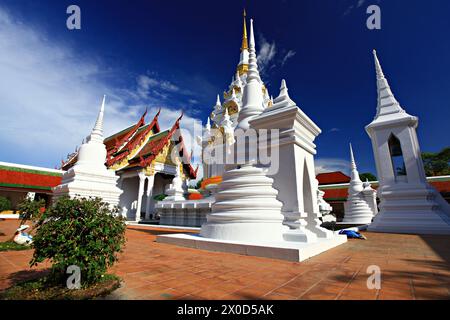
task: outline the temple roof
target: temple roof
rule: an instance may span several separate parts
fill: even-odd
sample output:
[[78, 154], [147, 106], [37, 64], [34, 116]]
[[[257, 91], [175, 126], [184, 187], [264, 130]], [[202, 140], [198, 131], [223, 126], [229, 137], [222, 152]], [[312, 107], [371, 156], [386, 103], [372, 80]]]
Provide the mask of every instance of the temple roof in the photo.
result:
[[0, 162], [0, 188], [12, 190], [31, 191], [43, 193], [51, 193], [51, 188], [60, 184], [63, 172], [59, 170], [21, 165], [17, 164]]
[[[172, 137], [179, 128], [179, 125], [182, 115], [174, 124], [171, 129], [161, 132], [158, 119], [161, 109], [149, 124], [145, 124], [146, 111], [136, 123], [106, 138], [104, 141], [107, 151], [106, 167], [111, 168], [115, 168], [115, 170], [124, 170], [141, 167], [145, 167], [151, 163], [171, 141], [178, 147], [179, 151], [179, 155], [183, 162], [183, 167], [185, 172], [190, 179], [195, 179], [197, 174], [198, 168], [194, 170], [190, 162], [190, 156], [185, 150], [182, 136], [180, 135], [177, 141], [172, 141]], [[61, 169], [68, 170], [76, 163], [78, 156], [77, 151], [74, 154], [70, 155], [68, 160], [62, 164]], [[128, 159], [126, 163], [117, 167], [113, 167], [126, 159]]]
[[319, 185], [337, 184], [342, 183], [349, 183], [351, 179], [350, 177], [339, 171], [335, 172], [332, 172], [317, 174], [316, 179], [319, 181]]
[[[320, 184], [319, 189], [325, 192], [323, 198], [327, 201], [346, 201], [348, 196], [349, 183], [345, 183], [338, 185], [332, 185]], [[446, 198], [450, 197], [450, 176], [439, 176], [437, 177], [427, 177], [428, 183], [432, 186]], [[378, 181], [370, 181], [371, 185], [373, 189], [378, 189], [379, 185]], [[334, 172], [324, 175], [335, 174], [338, 172]]]

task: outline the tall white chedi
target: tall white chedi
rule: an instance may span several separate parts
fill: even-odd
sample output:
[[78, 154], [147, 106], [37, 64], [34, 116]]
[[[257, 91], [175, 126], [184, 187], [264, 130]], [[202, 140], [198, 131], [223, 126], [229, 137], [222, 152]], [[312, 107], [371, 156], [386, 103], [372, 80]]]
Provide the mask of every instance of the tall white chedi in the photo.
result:
[[119, 204], [119, 197], [122, 191], [117, 185], [118, 177], [113, 170], [108, 170], [105, 164], [107, 151], [103, 141], [103, 121], [106, 95], [104, 96], [99, 114], [91, 134], [87, 137], [86, 142], [82, 144], [78, 152], [78, 156], [76, 164], [62, 175], [62, 183], [53, 189], [54, 199], [66, 195], [73, 197], [97, 197], [101, 198], [112, 206]]
[[[265, 170], [256, 166], [257, 159], [250, 159], [240, 166], [235, 166], [225, 172], [213, 205], [211, 214], [207, 215], [207, 222], [202, 226], [201, 236], [214, 239], [253, 242], [275, 242], [283, 241], [283, 233], [287, 228], [282, 224], [283, 218], [281, 211], [282, 203], [276, 199], [278, 192], [272, 186], [273, 180], [265, 175]], [[241, 134], [249, 128], [249, 120], [263, 111], [263, 99], [257, 63], [253, 26], [253, 20], [250, 21], [249, 63], [248, 80], [244, 91], [243, 106], [239, 116], [239, 122], [237, 126], [236, 134]]]
[[366, 130], [372, 141], [373, 148], [379, 180], [378, 194], [381, 200], [380, 211], [370, 226], [368, 230], [378, 232], [406, 233], [419, 234], [450, 234], [450, 207], [437, 190], [428, 184], [426, 178], [416, 131], [418, 124], [418, 118], [410, 115], [402, 108], [394, 96], [385, 77], [374, 49], [374, 57], [376, 70], [378, 98], [377, 113], [374, 120], [366, 126]]
[[357, 168], [352, 147], [350, 143], [351, 167], [351, 179], [348, 190], [348, 197], [346, 202], [344, 205], [345, 213], [343, 221], [344, 224], [348, 224], [363, 225], [371, 223], [374, 215], [374, 211], [371, 208], [366, 198], [364, 191], [366, 189], [363, 183], [360, 178]]
[[257, 129], [279, 129], [279, 143], [271, 141], [270, 146], [279, 150], [279, 169], [270, 176], [274, 178], [274, 186], [279, 192], [277, 199], [283, 203], [282, 212], [284, 216], [284, 223], [292, 230], [284, 237], [290, 241], [316, 242], [319, 237], [329, 239], [334, 237], [333, 232], [321, 227], [322, 222], [318, 198], [318, 185], [315, 174], [314, 156], [317, 152], [314, 142], [315, 138], [321, 133], [321, 129], [305, 114], [289, 96], [286, 81], [282, 79], [279, 96], [273, 100], [273, 106], [267, 108], [258, 116], [250, 121], [251, 127]]

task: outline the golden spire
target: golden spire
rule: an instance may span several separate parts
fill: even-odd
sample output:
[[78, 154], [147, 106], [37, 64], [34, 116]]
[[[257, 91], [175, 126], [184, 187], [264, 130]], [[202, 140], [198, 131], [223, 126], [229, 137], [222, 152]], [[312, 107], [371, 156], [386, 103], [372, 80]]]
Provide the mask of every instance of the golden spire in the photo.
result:
[[243, 35], [242, 42], [241, 51], [246, 50], [248, 50], [247, 30], [246, 25], [246, 12], [244, 8], [243, 13]]

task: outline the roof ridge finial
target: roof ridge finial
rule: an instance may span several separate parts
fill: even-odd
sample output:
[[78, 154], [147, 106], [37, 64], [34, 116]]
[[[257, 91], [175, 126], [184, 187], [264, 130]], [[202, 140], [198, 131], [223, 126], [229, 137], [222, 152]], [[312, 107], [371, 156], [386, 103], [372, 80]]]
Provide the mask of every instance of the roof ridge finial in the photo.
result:
[[232, 89], [232, 93], [231, 97], [232, 99], [236, 99], [237, 97], [236, 96], [236, 92], [234, 86]]
[[246, 18], [246, 11], [244, 7], [243, 14], [243, 35], [242, 39], [241, 52], [244, 50], [248, 50], [248, 42], [247, 35]]
[[216, 106], [221, 106], [220, 95], [221, 94], [217, 94]]
[[295, 103], [290, 97], [288, 93], [288, 89], [287, 87], [286, 80], [282, 79], [280, 88], [280, 92], [278, 96], [273, 101], [273, 106], [274, 108], [283, 107], [290, 107], [295, 105]]
[[287, 86], [286, 81], [285, 79], [282, 79], [280, 89], [280, 96], [287, 96], [285, 97], [289, 98], [288, 90]]

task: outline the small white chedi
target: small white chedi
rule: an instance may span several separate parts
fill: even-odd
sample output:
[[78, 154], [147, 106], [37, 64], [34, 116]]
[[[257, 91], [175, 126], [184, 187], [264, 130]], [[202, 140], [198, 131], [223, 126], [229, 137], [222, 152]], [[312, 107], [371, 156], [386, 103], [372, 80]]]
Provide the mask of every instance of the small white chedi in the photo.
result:
[[113, 170], [108, 170], [105, 164], [107, 151], [103, 141], [103, 121], [106, 95], [104, 96], [99, 114], [94, 127], [91, 133], [80, 147], [76, 164], [62, 175], [62, 183], [53, 189], [54, 199], [66, 195], [73, 197], [98, 197], [111, 206], [119, 205], [119, 197], [122, 191], [117, 185], [118, 177]]
[[366, 130], [372, 141], [379, 183], [378, 193], [381, 201], [379, 213], [369, 227], [368, 231], [382, 232], [424, 234], [450, 234], [450, 206], [442, 197], [438, 191], [427, 183], [416, 131], [418, 124], [418, 118], [407, 113], [395, 98], [385, 77], [374, 49], [374, 56], [376, 69], [378, 98], [377, 113], [374, 120], [367, 126]]
[[171, 184], [170, 184], [165, 192], [168, 196], [163, 200], [170, 201], [181, 201], [185, 200], [184, 193], [183, 185], [183, 181], [181, 177], [181, 172], [180, 164], [177, 164], [176, 172]]
[[361, 225], [370, 224], [376, 212], [376, 204], [370, 203], [376, 200], [375, 190], [373, 190], [368, 182], [364, 183], [360, 179], [356, 164], [352, 147], [350, 143], [351, 167], [351, 179], [348, 191], [348, 199], [344, 205], [345, 213], [342, 224]]
[[[262, 82], [258, 72], [252, 19], [250, 20], [249, 65], [247, 80], [243, 92], [243, 105], [240, 111], [235, 133], [237, 153], [243, 152], [240, 143], [245, 144], [245, 139], [240, 140], [248, 129], [280, 129], [280, 143], [274, 147], [280, 148], [280, 154], [286, 153], [286, 162], [278, 170], [282, 174], [274, 173], [272, 177], [268, 176], [269, 169], [261, 166], [258, 157], [245, 148], [245, 159], [244, 163], [227, 165], [213, 203], [211, 213], [207, 215], [207, 222], [203, 225], [199, 236], [183, 234], [157, 236], [157, 241], [167, 243], [215, 251], [221, 251], [275, 258], [293, 261], [302, 261], [346, 242], [347, 238], [320, 227], [321, 222], [317, 196], [317, 188], [314, 184], [314, 163], [315, 145], [311, 142], [321, 131], [288, 97], [286, 84], [283, 80], [281, 91], [273, 106], [265, 109]], [[308, 138], [301, 143], [303, 133]], [[281, 150], [280, 145], [286, 144], [287, 148]], [[295, 165], [292, 161], [300, 161], [299, 165]], [[289, 198], [294, 200], [285, 203]], [[303, 147], [309, 150], [303, 152]], [[274, 107], [274, 112], [269, 111]]]

